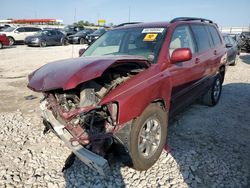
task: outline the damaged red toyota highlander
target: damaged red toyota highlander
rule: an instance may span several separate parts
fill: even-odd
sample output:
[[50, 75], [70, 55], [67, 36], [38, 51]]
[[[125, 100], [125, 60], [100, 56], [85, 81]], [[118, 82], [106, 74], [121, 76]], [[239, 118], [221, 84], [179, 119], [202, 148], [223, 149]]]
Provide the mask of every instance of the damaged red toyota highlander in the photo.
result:
[[105, 33], [85, 51], [81, 57], [47, 64], [30, 74], [28, 87], [34, 91], [43, 93], [44, 97], [41, 101], [41, 107], [46, 130], [52, 130], [73, 151], [76, 156], [91, 168], [102, 174], [109, 168], [108, 164], [109, 156], [117, 152], [127, 154], [134, 168], [138, 170], [145, 170], [151, 167], [158, 159], [166, 143], [168, 119], [186, 106], [199, 98], [206, 104], [212, 106], [216, 105], [219, 100], [225, 73], [225, 68], [227, 57], [225, 45], [215, 23], [209, 20], [198, 18], [181, 17], [168, 22], [125, 24]]

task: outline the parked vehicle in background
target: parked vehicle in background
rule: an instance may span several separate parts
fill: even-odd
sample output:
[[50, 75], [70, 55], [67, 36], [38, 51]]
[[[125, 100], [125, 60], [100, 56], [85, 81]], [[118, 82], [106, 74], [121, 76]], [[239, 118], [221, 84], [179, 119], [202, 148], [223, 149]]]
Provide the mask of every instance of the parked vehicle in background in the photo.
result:
[[[132, 24], [114, 28], [104, 34], [86, 50], [80, 58], [64, 60], [46, 64], [29, 75], [28, 87], [34, 91], [43, 93], [44, 98], [40, 101], [43, 114], [43, 120], [45, 127], [45, 131], [52, 130], [86, 165], [102, 174], [107, 174], [109, 158], [115, 150], [126, 156], [131, 161], [134, 168], [138, 170], [147, 170], [157, 161], [166, 143], [167, 137], [168, 119], [199, 98], [207, 105], [214, 106], [219, 102], [226, 68], [227, 56], [225, 45], [216, 25], [212, 21], [201, 18], [180, 17], [174, 19], [170, 22], [163, 22]], [[125, 157], [117, 157], [121, 159]]]
[[227, 34], [223, 34], [223, 38], [225, 42], [227, 50], [227, 54], [228, 62], [229, 65], [236, 65], [239, 60], [239, 57], [241, 49], [237, 42], [229, 35]]
[[2, 25], [4, 26], [0, 26], [0, 32], [5, 30], [7, 28], [11, 26], [9, 25]]
[[108, 30], [103, 28], [101, 29], [99, 29], [93, 32], [93, 33], [86, 36], [87, 42], [89, 44], [91, 44], [96, 40]]
[[45, 29], [47, 30], [42, 30], [36, 33], [35, 35], [26, 37], [25, 42], [28, 46], [37, 46], [44, 47], [52, 45], [64, 45], [67, 43], [66, 36], [60, 31], [56, 29]]
[[79, 27], [72, 25], [67, 25], [69, 26], [65, 26], [64, 29], [63, 29], [66, 34], [66, 36], [72, 35], [75, 34], [80, 31], [86, 29], [83, 27]]
[[240, 35], [241, 34], [236, 34], [228, 33], [229, 37], [230, 35], [239, 45]]
[[12, 45], [18, 42], [24, 42], [25, 38], [28, 36], [32, 35], [41, 30], [41, 28], [33, 27], [9, 27], [4, 30], [5, 31], [0, 32], [0, 34], [4, 34], [9, 38], [10, 44], [11, 45]]
[[8, 46], [10, 43], [8, 37], [4, 34], [0, 34], [0, 49], [4, 48], [2, 47], [4, 46]]
[[242, 32], [240, 35], [240, 39], [239, 42], [241, 49], [242, 50], [246, 52], [250, 52], [250, 31], [246, 32]]
[[94, 32], [94, 30], [90, 29], [86, 29], [81, 31], [80, 31], [73, 35], [71, 35], [67, 36], [67, 39], [69, 43], [74, 44], [86, 44], [88, 43], [86, 39], [86, 36]]

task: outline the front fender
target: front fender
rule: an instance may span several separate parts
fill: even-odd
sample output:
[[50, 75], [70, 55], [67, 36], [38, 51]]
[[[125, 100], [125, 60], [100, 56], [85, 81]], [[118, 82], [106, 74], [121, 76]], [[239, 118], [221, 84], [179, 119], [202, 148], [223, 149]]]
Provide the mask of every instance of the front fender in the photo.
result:
[[114, 101], [118, 102], [119, 106], [118, 111], [118, 124], [120, 125], [125, 123], [139, 116], [150, 103], [156, 100], [162, 99], [166, 105], [167, 110], [169, 108], [170, 104], [169, 104], [171, 92], [171, 83], [168, 71], [160, 72], [159, 66], [153, 64], [150, 68], [144, 71], [138, 75], [132, 78], [109, 93], [100, 103], [103, 104]]

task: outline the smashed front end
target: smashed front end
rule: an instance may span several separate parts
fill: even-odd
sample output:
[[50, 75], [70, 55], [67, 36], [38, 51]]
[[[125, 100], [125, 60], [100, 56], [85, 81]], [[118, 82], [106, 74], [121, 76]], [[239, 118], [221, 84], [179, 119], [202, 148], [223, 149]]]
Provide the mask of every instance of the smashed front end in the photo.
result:
[[91, 168], [104, 175], [109, 170], [108, 159], [112, 150], [112, 145], [117, 141], [114, 135], [122, 126], [118, 124], [119, 102], [110, 100], [107, 104], [102, 104], [102, 100], [113, 90], [134, 76], [146, 69], [148, 67], [135, 64], [130, 64], [122, 63], [122, 64], [109, 68], [103, 72], [101, 76], [80, 84], [76, 88], [68, 90], [56, 89], [43, 92], [44, 96], [40, 105], [43, 116], [45, 128], [44, 132], [51, 131], [55, 133], [60, 139], [64, 141], [67, 147], [71, 149], [78, 158]]

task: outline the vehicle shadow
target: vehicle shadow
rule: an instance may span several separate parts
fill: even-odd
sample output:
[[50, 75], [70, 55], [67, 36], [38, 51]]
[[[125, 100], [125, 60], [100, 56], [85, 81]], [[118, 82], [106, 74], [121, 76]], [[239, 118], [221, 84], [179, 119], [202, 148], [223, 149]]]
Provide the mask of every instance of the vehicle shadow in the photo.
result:
[[173, 120], [172, 120], [169, 132], [169, 145], [171, 149], [171, 154], [178, 165], [183, 178], [188, 187], [250, 187], [250, 135], [250, 116], [248, 115], [250, 110], [250, 84], [238, 83], [224, 85], [220, 101], [215, 107], [208, 107], [197, 104], [193, 104], [190, 108], [180, 114]]
[[250, 54], [244, 53], [245, 54], [241, 54], [240, 57], [240, 58], [242, 61], [243, 62], [250, 65]]
[[250, 187], [250, 141], [249, 137], [250, 129], [250, 116], [248, 116], [250, 109], [250, 84], [236, 83], [224, 85], [220, 102], [214, 107], [209, 107], [198, 104], [194, 104], [170, 121], [168, 135], [168, 152], [164, 151], [155, 165], [148, 170], [142, 172], [136, 171], [117, 162], [111, 165], [111, 172], [105, 176], [102, 176], [90, 169], [80, 161], [76, 160], [72, 166], [64, 172], [66, 187], [135, 187], [200, 187]]

